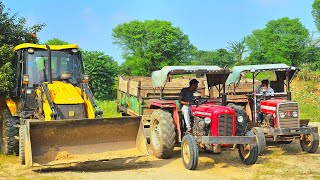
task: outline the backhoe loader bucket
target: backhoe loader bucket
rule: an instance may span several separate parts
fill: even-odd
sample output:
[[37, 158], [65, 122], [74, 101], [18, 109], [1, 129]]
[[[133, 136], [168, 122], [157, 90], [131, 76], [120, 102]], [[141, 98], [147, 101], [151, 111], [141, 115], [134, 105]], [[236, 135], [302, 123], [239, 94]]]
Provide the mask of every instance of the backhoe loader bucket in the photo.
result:
[[146, 138], [143, 130], [143, 126], [141, 122], [141, 117], [122, 117], [120, 118], [108, 118], [92, 119], [70, 120], [58, 120], [46, 122], [42, 122], [33, 120], [26, 122], [25, 143], [25, 161], [27, 166], [46, 166], [82, 162], [88, 161], [103, 160], [143, 156], [148, 154]]

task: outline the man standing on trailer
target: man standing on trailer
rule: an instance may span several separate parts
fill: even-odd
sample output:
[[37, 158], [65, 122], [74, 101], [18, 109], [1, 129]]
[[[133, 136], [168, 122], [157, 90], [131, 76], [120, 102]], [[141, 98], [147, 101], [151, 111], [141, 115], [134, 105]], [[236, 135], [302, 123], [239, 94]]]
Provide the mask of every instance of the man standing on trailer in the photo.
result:
[[191, 106], [190, 101], [191, 103], [194, 99], [194, 94], [193, 96], [194, 90], [195, 92], [198, 87], [199, 80], [198, 82], [196, 79], [192, 79], [189, 83], [189, 87], [183, 88], [180, 93], [179, 97], [179, 101], [182, 106], [181, 111], [182, 109], [182, 113], [184, 117], [184, 119], [186, 124], [187, 132], [190, 132], [191, 130], [190, 122]]

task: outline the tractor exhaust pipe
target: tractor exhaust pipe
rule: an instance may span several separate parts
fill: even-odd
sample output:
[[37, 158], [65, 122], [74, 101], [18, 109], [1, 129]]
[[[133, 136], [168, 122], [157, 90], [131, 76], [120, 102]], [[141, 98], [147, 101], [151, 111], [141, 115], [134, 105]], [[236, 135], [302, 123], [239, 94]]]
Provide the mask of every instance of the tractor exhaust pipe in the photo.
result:
[[[223, 83], [223, 88], [222, 101], [222, 105], [225, 106], [227, 105], [227, 98], [225, 90], [226, 86], [226, 83]], [[227, 64], [224, 68], [223, 78], [225, 82], [226, 76], [226, 72]]]
[[51, 50], [49, 46], [49, 45], [46, 44], [46, 47], [48, 51], [48, 80], [51, 85], [52, 82], [52, 76], [51, 61]]

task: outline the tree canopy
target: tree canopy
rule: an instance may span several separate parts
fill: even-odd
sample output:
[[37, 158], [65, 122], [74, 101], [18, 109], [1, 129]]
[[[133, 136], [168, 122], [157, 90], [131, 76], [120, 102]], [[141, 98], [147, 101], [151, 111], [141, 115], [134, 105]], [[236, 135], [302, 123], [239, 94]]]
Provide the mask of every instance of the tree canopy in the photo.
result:
[[221, 48], [213, 51], [206, 51], [200, 50], [196, 51], [194, 59], [192, 60], [192, 64], [197, 65], [214, 65], [222, 67], [229, 66], [229, 67], [235, 63], [235, 59], [233, 53], [230, 52], [225, 49]]
[[26, 19], [22, 17], [18, 17], [16, 13], [12, 15], [10, 11], [6, 9], [5, 5], [0, 1], [0, 83], [1, 81], [0, 90], [0, 95], [7, 95], [9, 91], [12, 87], [13, 71], [11, 64], [13, 60], [14, 56], [12, 49], [17, 45], [21, 43], [28, 42], [37, 43], [38, 41], [37, 37], [34, 35], [38, 32], [46, 25], [44, 24], [39, 24], [29, 27], [26, 24]]
[[194, 47], [190, 42], [188, 36], [183, 33], [180, 28], [172, 26], [172, 22], [156, 20], [147, 20], [143, 22], [136, 20], [128, 23], [121, 24], [113, 29], [113, 43], [123, 48], [123, 57], [125, 61], [122, 67], [123, 72], [133, 75], [150, 75], [152, 71], [157, 70], [166, 65], [171, 65], [186, 64], [190, 63], [190, 60]]
[[320, 30], [320, 0], [314, 0], [313, 4], [312, 5], [312, 10], [311, 12], [315, 22], [316, 26], [319, 32]]
[[64, 45], [69, 44], [69, 43], [63, 40], [56, 38], [51, 39], [47, 40], [44, 44], [53, 45]]
[[303, 61], [304, 57], [305, 49], [309, 35], [308, 31], [302, 24], [298, 18], [292, 19], [287, 18], [289, 17], [286, 17], [275, 20], [272, 20], [267, 23], [265, 28], [263, 29], [254, 30], [251, 35], [246, 38], [246, 43], [250, 52], [249, 61], [254, 64], [263, 63], [285, 63], [291, 65], [298, 65]]
[[95, 98], [103, 100], [107, 99], [111, 99], [115, 97], [115, 93], [116, 93], [114, 89], [115, 82], [115, 78], [118, 74], [118, 66], [117, 62], [115, 62], [111, 56], [106, 55], [102, 52], [94, 51], [83, 51], [83, 54], [85, 66], [87, 72], [90, 78], [89, 84]]

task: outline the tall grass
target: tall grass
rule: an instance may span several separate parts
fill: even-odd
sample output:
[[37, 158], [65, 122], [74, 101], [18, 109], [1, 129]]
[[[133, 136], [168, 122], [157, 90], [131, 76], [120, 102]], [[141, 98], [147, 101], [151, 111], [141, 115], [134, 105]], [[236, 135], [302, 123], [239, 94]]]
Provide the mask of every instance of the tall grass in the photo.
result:
[[101, 110], [103, 111], [103, 117], [121, 117], [121, 114], [117, 112], [117, 105], [115, 100], [108, 100], [104, 101], [96, 100], [97, 105], [100, 109]]
[[319, 90], [320, 84], [318, 84], [312, 81], [303, 81], [296, 79], [295, 79], [292, 84], [291, 88], [293, 99], [293, 100], [298, 102], [299, 103], [300, 111], [300, 117], [303, 119], [310, 119], [311, 121], [320, 122], [320, 115], [319, 117], [320, 109], [320, 94]]

